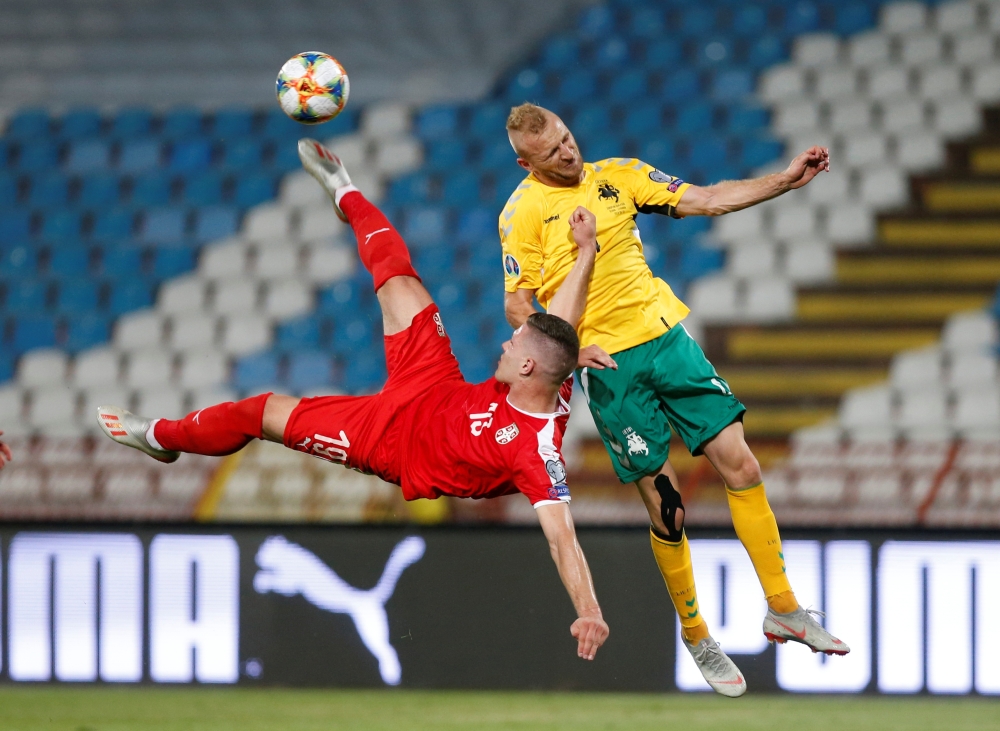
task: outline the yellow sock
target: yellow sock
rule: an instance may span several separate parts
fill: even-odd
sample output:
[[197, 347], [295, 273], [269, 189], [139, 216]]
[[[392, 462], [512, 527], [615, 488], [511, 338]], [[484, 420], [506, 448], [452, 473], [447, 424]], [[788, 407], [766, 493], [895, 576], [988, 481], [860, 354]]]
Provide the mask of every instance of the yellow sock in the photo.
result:
[[701, 615], [698, 604], [689, 546], [686, 535], [682, 535], [681, 542], [673, 543], [664, 540], [651, 531], [650, 535], [652, 551], [680, 620], [683, 636], [692, 645], [709, 636], [708, 628]]
[[798, 605], [787, 578], [779, 533], [775, 518], [766, 498], [765, 487], [762, 483], [748, 488], [737, 490], [727, 487], [727, 495], [735, 530], [751, 559], [770, 607], [776, 612], [787, 613], [795, 610]]

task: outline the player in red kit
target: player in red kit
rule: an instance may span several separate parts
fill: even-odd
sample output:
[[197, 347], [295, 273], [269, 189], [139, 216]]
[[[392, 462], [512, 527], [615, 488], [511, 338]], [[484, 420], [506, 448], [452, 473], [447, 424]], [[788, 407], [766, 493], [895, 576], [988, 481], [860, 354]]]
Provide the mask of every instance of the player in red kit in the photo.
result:
[[166, 463], [176, 460], [181, 452], [223, 456], [237, 451], [254, 439], [267, 439], [320, 458], [375, 475], [401, 486], [406, 500], [449, 495], [482, 499], [522, 492], [534, 506], [562, 580], [579, 615], [570, 630], [578, 642], [578, 656], [591, 660], [608, 634], [569, 510], [570, 497], [560, 447], [568, 418], [571, 376], [581, 354], [575, 326], [582, 312], [596, 252], [596, 218], [581, 207], [570, 216], [570, 232], [578, 245], [578, 260], [547, 312], [535, 314], [505, 342], [495, 377], [476, 385], [464, 381], [437, 308], [412, 266], [405, 242], [383, 214], [354, 187], [340, 160], [316, 141], [300, 140], [299, 153], [304, 166], [328, 191], [338, 214], [354, 228], [361, 261], [372, 275], [382, 312], [388, 380], [375, 395], [301, 398], [268, 393], [203, 409], [179, 420], [145, 419], [116, 407], [99, 407], [100, 427], [113, 439]]

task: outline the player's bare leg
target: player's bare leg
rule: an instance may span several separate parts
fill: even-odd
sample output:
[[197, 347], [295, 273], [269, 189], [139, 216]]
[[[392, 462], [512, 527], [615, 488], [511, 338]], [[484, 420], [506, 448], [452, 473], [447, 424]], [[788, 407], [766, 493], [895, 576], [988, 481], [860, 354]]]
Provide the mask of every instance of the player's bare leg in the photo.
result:
[[736, 532], [751, 558], [766, 597], [769, 609], [764, 622], [764, 633], [770, 641], [784, 642], [789, 640], [805, 644], [815, 651], [831, 654], [848, 654], [849, 647], [831, 634], [816, 620], [817, 613], [808, 611], [799, 606], [786, 575], [780, 536], [775, 518], [767, 500], [760, 466], [746, 442], [742, 422], [734, 422], [703, 446], [703, 451], [725, 482], [729, 504]]

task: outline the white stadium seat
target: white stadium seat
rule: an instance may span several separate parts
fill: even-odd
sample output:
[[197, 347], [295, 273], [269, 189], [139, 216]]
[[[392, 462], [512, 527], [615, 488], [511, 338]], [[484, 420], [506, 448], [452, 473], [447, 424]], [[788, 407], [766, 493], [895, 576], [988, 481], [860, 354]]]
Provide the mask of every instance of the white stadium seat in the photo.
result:
[[806, 92], [806, 77], [804, 69], [790, 65], [782, 65], [770, 68], [762, 73], [759, 85], [759, 94], [765, 101], [775, 102], [787, 99], [793, 99], [801, 97]]
[[772, 128], [780, 134], [785, 135], [805, 130], [810, 130], [819, 126], [820, 118], [818, 105], [814, 102], [797, 98], [792, 100], [783, 102], [774, 108], [773, 115]]
[[277, 279], [294, 275], [299, 268], [301, 247], [295, 245], [264, 247], [257, 252], [254, 265], [254, 273], [256, 278], [266, 280]]
[[17, 370], [17, 380], [24, 387], [38, 387], [54, 385], [61, 385], [66, 379], [68, 357], [63, 351], [52, 348], [46, 348], [26, 352], [19, 360]]
[[81, 503], [93, 501], [94, 496], [95, 476], [92, 471], [77, 467], [52, 470], [47, 481], [47, 491], [50, 499], [60, 503]]
[[938, 98], [934, 103], [933, 127], [938, 132], [947, 136], [952, 137], [968, 135], [979, 130], [982, 125], [982, 112], [975, 100], [961, 96], [954, 96], [949, 98]]
[[129, 409], [131, 405], [128, 391], [123, 387], [115, 385], [88, 389], [82, 393], [82, 406], [80, 414], [80, 420], [84, 427], [89, 427], [91, 431], [97, 428], [97, 409], [101, 406], [114, 406]]
[[945, 145], [940, 136], [932, 132], [916, 133], [911, 132], [896, 139], [895, 163], [904, 169], [911, 172], [933, 169], [943, 164], [945, 157]]
[[726, 257], [726, 269], [728, 273], [736, 277], [749, 277], [773, 274], [776, 270], [777, 248], [775, 244], [770, 242], [747, 242], [742, 244], [737, 243], [729, 248]]
[[902, 474], [895, 470], [887, 470], [871, 474], [862, 474], [857, 482], [857, 494], [859, 502], [863, 504], [873, 504], [899, 503], [902, 484]]
[[806, 186], [802, 190], [808, 200], [812, 203], [831, 204], [846, 200], [852, 192], [853, 188], [848, 172], [835, 166], [832, 170], [824, 172], [816, 177]]
[[14, 424], [20, 422], [22, 416], [24, 399], [23, 398], [23, 391], [18, 387], [14, 385], [8, 385], [4, 386], [0, 386], [0, 421], [4, 426], [5, 431], [8, 424]]
[[797, 37], [795, 41], [792, 55], [796, 65], [804, 67], [821, 67], [836, 64], [839, 58], [840, 50], [840, 39], [834, 34], [810, 34]]
[[345, 225], [339, 218], [330, 203], [321, 204], [319, 206], [303, 209], [300, 214], [299, 227], [299, 239], [306, 241], [324, 240], [342, 236]]
[[110, 473], [105, 480], [104, 489], [104, 497], [107, 502], [113, 505], [129, 505], [148, 504], [152, 499], [150, 480], [150, 473], [145, 470], [138, 469], [129, 471], [117, 470]]
[[221, 403], [236, 401], [238, 397], [235, 392], [221, 385], [215, 385], [213, 386], [194, 390], [189, 393], [190, 407], [193, 410], [197, 410]]
[[899, 393], [899, 407], [895, 424], [907, 434], [918, 434], [937, 433], [945, 430], [948, 416], [947, 394], [942, 388], [926, 386], [916, 390], [905, 390]]
[[306, 261], [302, 275], [309, 281], [315, 284], [326, 285], [338, 280], [350, 277], [355, 272], [357, 265], [357, 256], [353, 248], [346, 245], [315, 245], [307, 248]]
[[874, 216], [863, 206], [856, 203], [833, 206], [827, 209], [826, 220], [826, 235], [829, 241], [838, 247], [847, 248], [871, 243], [875, 235], [875, 223]]
[[374, 170], [384, 176], [397, 176], [415, 169], [423, 162], [423, 149], [421, 143], [412, 137], [404, 136], [393, 139], [387, 139], [379, 140], [375, 149], [374, 162]]
[[29, 422], [36, 427], [60, 426], [75, 423], [78, 397], [76, 391], [65, 387], [50, 387], [33, 391], [30, 403]]
[[412, 113], [409, 107], [403, 104], [386, 103], [370, 104], [364, 109], [360, 126], [362, 134], [370, 138], [383, 138], [406, 134], [410, 129], [412, 118]]
[[125, 383], [134, 388], [162, 386], [171, 380], [173, 372], [173, 354], [169, 351], [157, 348], [151, 348], [135, 351], [129, 354], [127, 361]]
[[972, 74], [972, 90], [974, 98], [981, 102], [993, 102], [1000, 98], [1000, 65], [994, 64], [973, 69]]
[[944, 51], [944, 38], [936, 33], [915, 34], [901, 38], [901, 58], [904, 63], [911, 66], [929, 66], [940, 61]]
[[261, 481], [261, 474], [259, 470], [237, 470], [227, 483], [221, 502], [223, 506], [231, 506], [236, 507], [249, 506], [257, 502]]
[[17, 464], [12, 463], [0, 471], [0, 505], [35, 504], [42, 499], [43, 471], [38, 467], [33, 465]]
[[223, 243], [205, 247], [200, 255], [198, 271], [201, 276], [207, 279], [215, 279], [241, 276], [246, 270], [248, 247], [242, 240], [236, 239]]
[[894, 436], [889, 433], [880, 437], [859, 439], [855, 438], [847, 445], [843, 452], [842, 463], [846, 468], [857, 471], [865, 471], [891, 468], [895, 462], [896, 442]]
[[719, 240], [727, 242], [739, 242], [756, 236], [764, 231], [764, 222], [766, 207], [762, 206], [756, 206], [719, 217], [713, 222], [712, 232]]
[[876, 164], [888, 158], [888, 138], [883, 134], [872, 131], [855, 133], [845, 136], [842, 153], [843, 162], [851, 166], [862, 167]]
[[[284, 205], [301, 207], [320, 206], [325, 202], [329, 203], [329, 198], [324, 190], [312, 176], [303, 170], [299, 170], [289, 174], [281, 182], [279, 199]], [[345, 160], [343, 150], [339, 147], [334, 149], [335, 153], [341, 158], [349, 171], [353, 168], [350, 161]]]
[[200, 311], [203, 307], [206, 285], [206, 281], [194, 274], [170, 279], [162, 285], [159, 292], [157, 302], [158, 309], [165, 314], [180, 314]]
[[956, 393], [952, 422], [953, 427], [963, 436], [970, 437], [981, 435], [1000, 440], [1000, 391], [994, 386], [967, 390], [961, 390]]
[[837, 67], [820, 70], [816, 73], [815, 84], [815, 94], [819, 99], [828, 100], [848, 100], [856, 93], [858, 85], [856, 71], [850, 67]]
[[155, 418], [178, 419], [182, 418], [186, 412], [182, 393], [166, 386], [162, 386], [158, 388], [151, 388], [137, 392], [136, 397], [136, 405], [137, 413], [147, 418]]
[[994, 49], [995, 45], [993, 34], [982, 30], [973, 30], [962, 34], [956, 34], [952, 41], [952, 54], [956, 63], [974, 68], [981, 65], [986, 65], [994, 60]]
[[987, 348], [993, 348], [997, 343], [997, 324], [993, 317], [985, 311], [980, 310], [952, 315], [945, 324], [942, 336], [942, 341], [945, 348], [952, 351], [969, 350], [975, 350], [980, 351]]
[[866, 69], [876, 65], [886, 63], [890, 56], [890, 39], [886, 36], [874, 31], [853, 36], [848, 41], [848, 56], [852, 65], [858, 68]]
[[934, 26], [940, 32], [949, 32], [962, 31], [975, 28], [979, 21], [979, 3], [972, 0], [960, 0], [956, 2], [947, 2], [937, 6], [934, 10]]
[[172, 318], [169, 342], [172, 349], [177, 350], [185, 350], [210, 346], [215, 342], [217, 330], [217, 317], [202, 313], [192, 313], [184, 316]]
[[796, 485], [795, 495], [799, 501], [810, 504], [821, 504], [838, 503], [842, 501], [844, 496], [845, 476], [842, 471], [832, 470], [824, 470], [816, 472], [808, 472], [800, 476]]
[[[365, 168], [370, 165], [372, 154], [372, 140], [359, 133], [347, 134], [328, 139], [325, 144], [340, 158], [347, 169], [353, 176], [354, 172]], [[318, 183], [303, 171], [303, 174], [311, 180], [313, 187], [323, 195], [316, 200], [329, 200], [325, 192]], [[399, 132], [392, 132], [391, 136], [395, 136]], [[303, 205], [297, 202], [296, 205]]]
[[745, 308], [743, 314], [744, 318], [754, 322], [778, 322], [790, 320], [794, 317], [796, 301], [794, 289], [790, 282], [784, 278], [774, 277], [749, 279], [746, 284]]
[[884, 101], [907, 96], [910, 92], [910, 73], [907, 68], [900, 66], [886, 66], [868, 71], [867, 90], [868, 97], [874, 101]]
[[131, 350], [158, 345], [162, 342], [163, 327], [164, 319], [162, 314], [150, 309], [146, 309], [128, 313], [120, 317], [115, 324], [113, 339], [116, 346], [123, 350]]
[[920, 96], [925, 99], [933, 99], [951, 96], [963, 91], [963, 80], [962, 71], [959, 67], [940, 64], [920, 70], [919, 75], [918, 87]]
[[219, 280], [214, 283], [214, 292], [212, 300], [212, 311], [221, 314], [241, 314], [254, 311], [257, 307], [258, 295], [258, 285], [257, 281], [240, 278]]
[[229, 373], [229, 364], [225, 354], [214, 348], [187, 350], [181, 357], [178, 382], [181, 387], [188, 389], [197, 389], [225, 382]]
[[904, 34], [922, 30], [928, 23], [928, 7], [923, 3], [916, 0], [904, 0], [899, 2], [895, 2], [882, 6], [879, 27], [886, 32], [896, 34]]
[[177, 505], [178, 507], [189, 506], [199, 497], [206, 485], [206, 473], [201, 470], [185, 470], [176, 469], [168, 471], [164, 471], [160, 476], [156, 502]]
[[268, 204], [255, 207], [248, 213], [244, 221], [243, 230], [244, 235], [249, 239], [256, 242], [275, 240], [284, 241], [288, 239], [290, 228], [291, 213], [292, 209], [278, 204]]
[[823, 242], [804, 242], [786, 247], [784, 262], [784, 274], [793, 282], [800, 284], [816, 283], [833, 280], [835, 274], [836, 260], [832, 248]]
[[269, 282], [264, 301], [264, 310], [268, 316], [277, 319], [287, 319], [307, 312], [313, 307], [313, 293], [311, 287], [296, 278], [290, 278], [282, 280]]
[[861, 199], [874, 208], [883, 209], [902, 206], [909, 201], [910, 194], [908, 177], [900, 169], [892, 167], [879, 167], [867, 169], [861, 172], [859, 189]]
[[78, 353], [74, 360], [72, 381], [78, 388], [90, 388], [111, 385], [117, 383], [119, 379], [121, 352], [111, 347], [100, 346]]
[[881, 107], [881, 130], [898, 134], [918, 130], [925, 126], [926, 118], [926, 111], [922, 101], [915, 98], [906, 98], [886, 102]]
[[691, 283], [688, 294], [689, 302], [692, 310], [698, 313], [699, 318], [705, 322], [726, 321], [736, 319], [738, 315], [737, 298], [737, 282], [733, 278], [716, 275], [711, 275], [697, 279]]
[[872, 106], [870, 102], [864, 99], [859, 99], [855, 97], [829, 103], [828, 122], [828, 128], [831, 132], [839, 134], [869, 130], [872, 125]]
[[[268, 319], [258, 314], [235, 314], [226, 318], [222, 341], [222, 350], [227, 354], [239, 357], [267, 348], [271, 344], [272, 326]], [[215, 382], [225, 381], [224, 377]]]
[[889, 426], [892, 422], [892, 393], [889, 388], [882, 386], [851, 390], [844, 395], [840, 403], [838, 419], [841, 425], [846, 429], [869, 428], [874, 427], [879, 428]]
[[961, 351], [953, 354], [950, 360], [950, 365], [948, 373], [948, 383], [950, 387], [959, 390], [978, 388], [987, 385], [996, 385], [998, 373], [998, 362], [996, 356], [989, 352]]
[[893, 357], [890, 367], [890, 379], [894, 387], [898, 389], [911, 389], [919, 387], [936, 387], [940, 385], [943, 379], [942, 372], [943, 354], [940, 348], [936, 346], [926, 348], [901, 352]]
[[817, 230], [816, 213], [814, 209], [804, 206], [799, 206], [790, 208], [782, 208], [774, 212], [772, 230], [773, 235], [782, 240], [792, 240], [811, 236]]
[[281, 470], [274, 474], [271, 484], [271, 492], [280, 503], [299, 506], [311, 487], [311, 479], [309, 475], [301, 471], [295, 470]]

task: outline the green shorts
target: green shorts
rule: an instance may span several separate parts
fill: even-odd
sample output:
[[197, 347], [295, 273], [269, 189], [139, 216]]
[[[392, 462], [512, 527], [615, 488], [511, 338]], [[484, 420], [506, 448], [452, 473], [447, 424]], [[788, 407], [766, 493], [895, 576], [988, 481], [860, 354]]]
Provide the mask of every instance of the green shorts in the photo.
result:
[[672, 428], [678, 434], [693, 455], [700, 455], [702, 446], [730, 424], [741, 419], [746, 408], [731, 392], [725, 380], [720, 377], [696, 341], [692, 339], [681, 324], [656, 339], [614, 354], [619, 369], [578, 369], [577, 375], [618, 477], [624, 483], [657, 473], [667, 460]]

